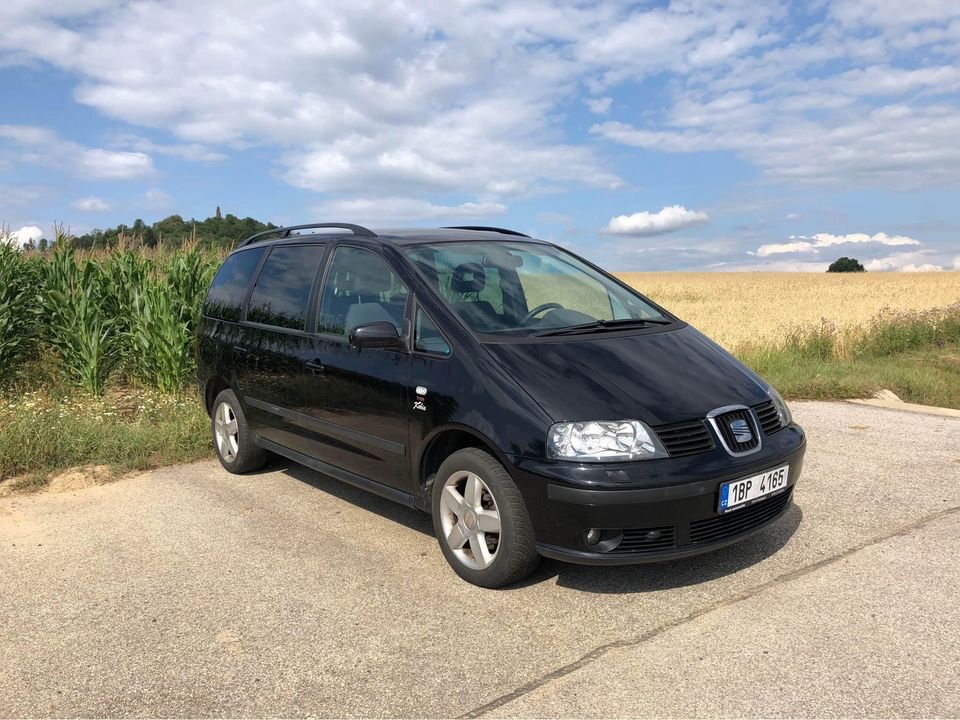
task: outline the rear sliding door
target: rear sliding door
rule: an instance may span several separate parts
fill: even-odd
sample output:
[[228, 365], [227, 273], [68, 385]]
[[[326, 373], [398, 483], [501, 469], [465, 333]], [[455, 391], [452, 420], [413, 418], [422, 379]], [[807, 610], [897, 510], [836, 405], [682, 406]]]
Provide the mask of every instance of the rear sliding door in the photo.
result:
[[263, 438], [303, 453], [313, 454], [316, 449], [305, 436], [302, 422], [298, 422], [308, 406], [309, 388], [307, 365], [314, 357], [313, 341], [306, 328], [318, 289], [318, 276], [326, 251], [325, 243], [300, 245], [275, 244], [262, 266], [249, 296], [237, 361], [238, 379], [251, 427]]

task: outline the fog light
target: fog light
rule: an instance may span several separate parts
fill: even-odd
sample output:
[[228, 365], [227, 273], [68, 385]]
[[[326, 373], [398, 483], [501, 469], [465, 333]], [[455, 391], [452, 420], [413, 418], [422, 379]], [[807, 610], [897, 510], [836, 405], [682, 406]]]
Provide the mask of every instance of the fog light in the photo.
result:
[[600, 540], [602, 535], [601, 530], [596, 528], [591, 528], [593, 529], [588, 530], [585, 536], [585, 540], [588, 545], [593, 546], [597, 544]]

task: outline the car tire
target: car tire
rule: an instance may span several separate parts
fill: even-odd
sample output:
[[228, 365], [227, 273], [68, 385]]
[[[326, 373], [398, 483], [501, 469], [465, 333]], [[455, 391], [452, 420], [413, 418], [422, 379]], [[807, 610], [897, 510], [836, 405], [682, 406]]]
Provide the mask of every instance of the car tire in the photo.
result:
[[235, 393], [231, 390], [225, 390], [218, 394], [213, 404], [211, 415], [211, 428], [214, 447], [221, 465], [230, 473], [239, 474], [258, 470], [264, 466], [268, 458], [268, 452], [257, 444], [254, 433], [250, 429]]
[[443, 554], [455, 572], [466, 581], [485, 588], [498, 588], [518, 581], [529, 575], [539, 563], [531, 521], [521, 493], [503, 466], [487, 452], [476, 448], [466, 448], [450, 455], [439, 467], [432, 489], [432, 513], [435, 532]]

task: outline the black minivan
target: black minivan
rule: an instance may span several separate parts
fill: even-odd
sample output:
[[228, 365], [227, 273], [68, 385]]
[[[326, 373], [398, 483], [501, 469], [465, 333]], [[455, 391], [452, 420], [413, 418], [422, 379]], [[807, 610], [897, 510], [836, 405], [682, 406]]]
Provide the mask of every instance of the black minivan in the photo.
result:
[[561, 248], [514, 231], [485, 227], [372, 231], [359, 225], [325, 223], [276, 229], [251, 237], [227, 257], [208, 291], [198, 338], [199, 375], [218, 455], [225, 469], [238, 474], [260, 468], [272, 452], [396, 501], [430, 512], [441, 550], [452, 568], [466, 581], [490, 588], [505, 585], [528, 575], [542, 556], [578, 563], [616, 565], [688, 556], [732, 543], [768, 525], [786, 512], [802, 467], [806, 438], [777, 391], [700, 332], [599, 268]]

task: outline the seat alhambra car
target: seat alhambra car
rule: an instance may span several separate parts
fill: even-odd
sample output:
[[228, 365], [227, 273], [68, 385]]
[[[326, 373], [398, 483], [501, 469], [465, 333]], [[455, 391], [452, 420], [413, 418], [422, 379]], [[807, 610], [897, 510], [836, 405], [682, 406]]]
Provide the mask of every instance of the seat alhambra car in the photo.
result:
[[762, 529], [787, 511], [804, 460], [805, 436], [777, 391], [703, 334], [601, 269], [561, 248], [514, 231], [483, 227], [373, 231], [357, 225], [327, 223], [276, 229], [251, 237], [225, 259], [208, 292], [198, 338], [199, 376], [219, 460], [230, 473], [256, 471], [272, 452], [371, 492], [431, 513], [439, 545], [450, 566], [465, 580], [489, 588], [524, 578], [543, 556], [576, 563], [617, 565], [688, 556], [724, 546]]

